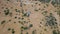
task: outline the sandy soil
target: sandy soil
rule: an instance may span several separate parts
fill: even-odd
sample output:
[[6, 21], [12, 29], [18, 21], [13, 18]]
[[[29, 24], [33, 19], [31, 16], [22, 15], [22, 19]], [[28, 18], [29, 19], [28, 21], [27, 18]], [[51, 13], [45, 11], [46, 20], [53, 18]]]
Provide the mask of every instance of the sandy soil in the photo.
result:
[[[52, 5], [51, 2], [50, 3], [43, 3], [38, 1], [29, 1], [29, 3], [28, 4], [24, 1], [22, 2], [22, 7], [20, 6], [21, 4], [20, 0], [17, 1], [16, 0], [0, 0], [0, 34], [54, 34], [53, 31], [56, 30], [56, 34], [60, 34], [59, 32], [60, 32], [60, 15], [59, 14], [60, 14], [60, 5], [58, 4], [58, 5]], [[52, 25], [51, 27], [50, 25], [46, 26], [46, 24], [49, 19], [49, 17], [48, 20], [45, 20], [46, 19], [46, 16], [49, 16], [51, 12], [53, 14], [54, 18], [56, 18], [57, 25]], [[28, 14], [27, 12], [31, 12], [28, 18], [27, 16], [23, 16], [24, 15], [24, 13], [27, 13]], [[7, 10], [6, 12], [9, 11], [7, 14], [4, 12], [4, 10]], [[28, 29], [21, 28], [23, 26], [23, 27], [28, 27]], [[32, 27], [29, 27], [30, 24], [32, 24]], [[47, 11], [47, 13], [44, 12]], [[12, 31], [12, 29], [15, 29]], [[22, 13], [24, 11], [24, 13]], [[23, 20], [22, 18], [24, 18]], [[22, 10], [24, 10], [22, 11]], [[24, 23], [22, 24], [22, 23]], [[17, 9], [17, 10], [16, 10]], [[24, 22], [25, 21], [25, 22]], [[22, 30], [22, 31], [21, 31]], [[12, 33], [13, 32], [13, 33]]]

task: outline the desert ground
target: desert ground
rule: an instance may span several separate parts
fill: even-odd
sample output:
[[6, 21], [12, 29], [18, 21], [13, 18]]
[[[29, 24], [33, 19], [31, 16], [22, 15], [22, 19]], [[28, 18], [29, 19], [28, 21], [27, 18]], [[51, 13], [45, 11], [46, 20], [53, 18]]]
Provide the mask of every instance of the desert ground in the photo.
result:
[[30, 0], [31, 1], [25, 0], [0, 0], [0, 34], [60, 34], [60, 2], [59, 4], [60, 0], [58, 3], [57, 1], [55, 2], [52, 0], [48, 1], [48, 0], [45, 2], [41, 0], [42, 1], [38, 0], [36, 1], [32, 0], [34, 1]]

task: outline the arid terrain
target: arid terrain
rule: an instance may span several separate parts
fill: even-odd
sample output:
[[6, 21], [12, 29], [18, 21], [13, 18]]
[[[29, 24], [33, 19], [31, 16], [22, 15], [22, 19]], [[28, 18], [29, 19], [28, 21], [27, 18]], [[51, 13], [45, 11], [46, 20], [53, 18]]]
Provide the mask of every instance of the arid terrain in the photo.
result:
[[60, 34], [60, 0], [58, 1], [56, 1], [50, 0], [51, 1], [47, 0], [46, 2], [43, 0], [32, 1], [32, 0], [29, 1], [25, 0], [0, 0], [0, 34]]

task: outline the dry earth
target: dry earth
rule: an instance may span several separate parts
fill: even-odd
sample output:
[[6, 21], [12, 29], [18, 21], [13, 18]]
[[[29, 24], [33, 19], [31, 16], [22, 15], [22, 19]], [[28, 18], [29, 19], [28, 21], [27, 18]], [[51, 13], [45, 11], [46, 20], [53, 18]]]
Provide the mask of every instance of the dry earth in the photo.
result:
[[22, 0], [22, 2], [19, 0], [0, 0], [0, 34], [60, 34], [60, 4], [56, 3], [57, 1], [55, 3], [51, 1], [53, 0], [50, 0], [50, 2], [36, 1], [32, 1], [32, 0], [28, 2], [29, 1]]

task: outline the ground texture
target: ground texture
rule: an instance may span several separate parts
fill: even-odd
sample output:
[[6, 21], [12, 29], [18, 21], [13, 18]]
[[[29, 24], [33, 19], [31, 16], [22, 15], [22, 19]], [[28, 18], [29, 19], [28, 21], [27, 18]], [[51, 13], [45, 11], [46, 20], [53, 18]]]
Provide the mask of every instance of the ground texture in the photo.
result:
[[48, 0], [44, 1], [45, 0], [31, 1], [27, 1], [21, 0], [23, 1], [19, 0], [0, 0], [0, 34], [60, 34], [60, 2], [59, 4], [60, 0], [59, 1], [59, 2], [55, 0], [56, 1], [52, 0]]

